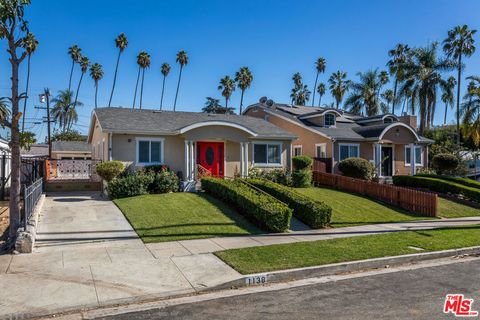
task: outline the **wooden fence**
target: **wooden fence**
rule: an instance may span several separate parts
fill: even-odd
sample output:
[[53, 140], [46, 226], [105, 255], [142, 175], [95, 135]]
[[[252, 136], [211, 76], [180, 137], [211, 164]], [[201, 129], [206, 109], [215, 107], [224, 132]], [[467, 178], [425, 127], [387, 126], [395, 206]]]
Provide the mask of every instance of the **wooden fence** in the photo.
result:
[[313, 171], [315, 171], [327, 173], [332, 173], [332, 159], [330, 158], [319, 158], [317, 157], [313, 159]]
[[426, 192], [385, 184], [380, 184], [343, 176], [321, 172], [313, 171], [313, 181], [317, 185], [322, 185], [348, 192], [357, 193], [363, 195], [400, 207], [409, 211], [423, 216], [436, 217], [438, 208], [438, 199], [435, 193]]

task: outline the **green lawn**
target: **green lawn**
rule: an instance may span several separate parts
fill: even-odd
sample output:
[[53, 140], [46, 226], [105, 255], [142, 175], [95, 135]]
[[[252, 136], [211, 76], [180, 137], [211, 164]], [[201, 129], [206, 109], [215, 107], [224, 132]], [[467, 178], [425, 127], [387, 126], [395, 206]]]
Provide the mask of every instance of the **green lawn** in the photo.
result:
[[310, 188], [299, 188], [295, 190], [308, 196], [314, 199], [322, 201], [332, 207], [331, 227], [342, 227], [367, 224], [398, 222], [411, 220], [428, 219], [428, 218], [414, 215], [404, 210], [396, 208], [368, 198], [357, 195], [326, 188], [321, 188], [314, 187]]
[[443, 198], [439, 198], [439, 216], [447, 218], [453, 218], [473, 216], [480, 216], [480, 209], [468, 206], [449, 200]]
[[170, 193], [166, 194], [145, 195], [114, 200], [115, 204], [119, 207], [143, 241], [147, 243], [216, 237], [221, 236], [231, 236], [260, 233], [264, 232], [251, 224], [246, 219], [221, 202], [207, 195], [191, 193]]
[[306, 242], [227, 250], [214, 253], [221, 259], [241, 273], [246, 274], [312, 266], [382, 257], [416, 253], [420, 252], [408, 246], [423, 248], [424, 252], [475, 246], [480, 245], [480, 225], [475, 225], [422, 231], [412, 231], [375, 235]]

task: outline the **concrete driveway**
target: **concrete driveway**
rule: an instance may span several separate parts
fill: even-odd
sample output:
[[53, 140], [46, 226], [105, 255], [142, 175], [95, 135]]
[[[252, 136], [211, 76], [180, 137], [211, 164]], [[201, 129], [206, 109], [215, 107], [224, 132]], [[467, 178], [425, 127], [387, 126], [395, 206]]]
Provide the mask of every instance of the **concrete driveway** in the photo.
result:
[[184, 256], [160, 255], [154, 256], [138, 237], [119, 209], [110, 201], [100, 198], [97, 193], [64, 193], [48, 195], [40, 215], [36, 246], [32, 254], [12, 255], [0, 255], [0, 318], [13, 314], [44, 313], [119, 303], [147, 298], [151, 299], [173, 294], [190, 293], [242, 277], [239, 274], [210, 253]]

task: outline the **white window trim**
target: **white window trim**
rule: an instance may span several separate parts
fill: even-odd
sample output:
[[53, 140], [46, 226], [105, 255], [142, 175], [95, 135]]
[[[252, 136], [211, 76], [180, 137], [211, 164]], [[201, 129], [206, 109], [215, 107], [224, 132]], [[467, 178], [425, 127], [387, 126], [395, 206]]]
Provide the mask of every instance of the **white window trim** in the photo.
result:
[[[350, 143], [339, 143], [338, 148], [338, 161], [342, 161], [341, 156], [341, 147], [344, 146], [348, 146], [348, 147], [352, 146], [356, 146], [358, 151], [358, 155], [355, 157], [360, 157], [360, 144]], [[349, 158], [351, 157], [350, 154], [349, 154], [347, 158]]]
[[303, 149], [302, 145], [294, 145], [292, 151], [293, 149], [293, 156], [295, 156], [295, 149], [300, 149], [300, 156], [303, 155]]
[[[282, 157], [283, 151], [283, 146], [282, 148], [283, 143], [279, 142], [261, 141], [257, 141], [252, 143], [252, 165], [255, 167], [283, 167], [283, 155]], [[280, 148], [280, 163], [255, 163], [255, 145], [258, 145], [267, 145], [267, 162], [268, 160], [268, 145], [278, 145]]]
[[318, 143], [320, 144], [315, 144], [315, 148], [314, 153], [317, 158], [321, 157], [321, 156], [317, 154], [317, 149], [318, 147], [322, 147], [323, 148], [325, 153], [325, 157], [327, 157], [327, 149], [326, 145], [328, 144], [324, 143]]
[[[165, 139], [163, 138], [155, 138], [141, 137], [137, 137], [135, 140], [136, 144], [135, 165], [135, 166], [139, 166], [158, 165], [156, 164], [163, 165], [164, 163], [164, 143]], [[160, 149], [161, 157], [160, 162], [144, 162], [140, 163], [139, 160], [139, 142], [142, 142], [140, 141], [157, 142], [161, 142]], [[151, 158], [150, 155], [151, 150], [149, 147], [149, 158]]]
[[[424, 159], [423, 153], [422, 146], [415, 146], [416, 149], [420, 149], [421, 161], [421, 163], [415, 163], [415, 166], [419, 167], [423, 167]], [[411, 148], [410, 147], [409, 145], [405, 145], [404, 150], [404, 159], [405, 165], [406, 167], [410, 167], [412, 165], [409, 163], [407, 163], [407, 149]]]
[[[331, 112], [327, 113], [325, 113], [324, 116], [324, 126], [327, 127], [336, 127], [336, 121], [337, 123], [336, 115]], [[327, 115], [332, 115], [334, 120], [334, 124], [332, 125], [327, 125], [326, 123], [326, 119]]]

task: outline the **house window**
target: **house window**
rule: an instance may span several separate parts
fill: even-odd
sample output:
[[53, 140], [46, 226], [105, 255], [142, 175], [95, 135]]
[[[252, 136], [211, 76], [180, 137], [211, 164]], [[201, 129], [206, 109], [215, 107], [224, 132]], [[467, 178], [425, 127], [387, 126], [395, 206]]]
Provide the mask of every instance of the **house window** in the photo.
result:
[[339, 147], [339, 160], [341, 161], [347, 158], [354, 157], [359, 157], [359, 144], [340, 144]]
[[[421, 146], [415, 146], [415, 165], [420, 166], [424, 165], [423, 164], [423, 159], [422, 150]], [[406, 166], [410, 166], [411, 164], [411, 150], [410, 146], [405, 146], [405, 164]]]
[[326, 144], [316, 144], [315, 147], [315, 156], [318, 158], [326, 158]]
[[293, 148], [294, 152], [294, 156], [301, 156], [302, 154], [302, 146], [294, 146]]
[[254, 143], [253, 150], [254, 165], [281, 165], [281, 143]]
[[325, 126], [335, 126], [336, 118], [334, 114], [333, 114], [330, 113], [325, 115], [324, 120]]
[[390, 117], [388, 117], [384, 119], [384, 124], [393, 123], [393, 119]]
[[136, 163], [141, 165], [152, 164], [163, 164], [163, 139], [137, 139], [137, 152]]

